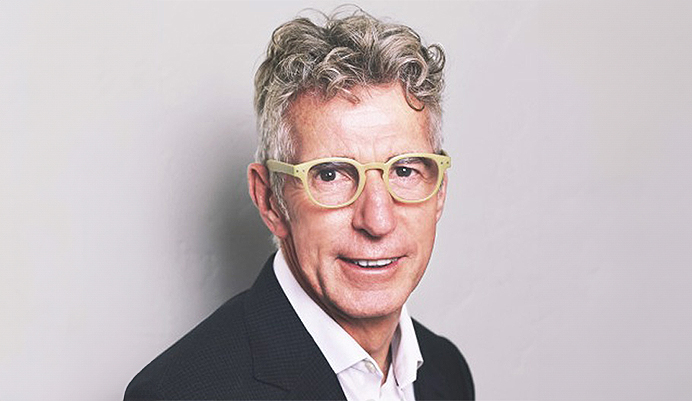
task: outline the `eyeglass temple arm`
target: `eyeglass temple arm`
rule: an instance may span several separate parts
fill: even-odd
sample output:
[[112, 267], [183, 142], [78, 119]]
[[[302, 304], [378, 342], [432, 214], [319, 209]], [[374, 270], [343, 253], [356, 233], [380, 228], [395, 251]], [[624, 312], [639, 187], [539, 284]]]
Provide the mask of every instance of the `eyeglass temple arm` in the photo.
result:
[[267, 166], [270, 171], [283, 173], [288, 174], [294, 176], [295, 174], [295, 166], [290, 164], [275, 160], [267, 160], [266, 163]]

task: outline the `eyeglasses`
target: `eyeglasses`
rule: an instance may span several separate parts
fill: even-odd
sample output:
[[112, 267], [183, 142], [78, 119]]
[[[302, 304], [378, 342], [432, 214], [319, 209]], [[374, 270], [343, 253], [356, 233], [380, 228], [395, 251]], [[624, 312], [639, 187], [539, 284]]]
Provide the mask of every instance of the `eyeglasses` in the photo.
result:
[[352, 159], [339, 157], [322, 158], [294, 165], [275, 160], [267, 160], [266, 165], [270, 171], [287, 174], [300, 179], [309, 197], [315, 204], [327, 208], [339, 208], [349, 205], [355, 201], [363, 191], [366, 180], [366, 171], [374, 169], [381, 170], [385, 186], [393, 198], [402, 203], [416, 203], [426, 201], [438, 191], [446, 170], [451, 167], [451, 158], [443, 150], [441, 154], [421, 153], [409, 153], [396, 156], [384, 163], [378, 162], [362, 164]]

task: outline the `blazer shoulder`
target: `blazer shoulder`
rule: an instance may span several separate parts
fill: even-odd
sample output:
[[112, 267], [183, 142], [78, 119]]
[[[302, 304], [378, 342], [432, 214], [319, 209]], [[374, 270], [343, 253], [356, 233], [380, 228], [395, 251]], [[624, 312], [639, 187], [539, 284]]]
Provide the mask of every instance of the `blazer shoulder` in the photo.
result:
[[414, 327], [424, 361], [419, 371], [419, 375], [427, 385], [429, 378], [435, 378], [437, 388], [447, 388], [450, 394], [454, 395], [453, 399], [459, 399], [470, 400], [475, 399], [475, 389], [470, 369], [466, 360], [460, 351], [451, 341], [444, 337], [436, 334], [415, 320], [413, 320]]
[[135, 376], [125, 391], [125, 400], [152, 399], [185, 399], [187, 394], [199, 394], [206, 389], [231, 386], [233, 382], [242, 383], [252, 377], [251, 365], [251, 354], [245, 327], [244, 304], [248, 292], [244, 292], [230, 299], [175, 343], [158, 356]]

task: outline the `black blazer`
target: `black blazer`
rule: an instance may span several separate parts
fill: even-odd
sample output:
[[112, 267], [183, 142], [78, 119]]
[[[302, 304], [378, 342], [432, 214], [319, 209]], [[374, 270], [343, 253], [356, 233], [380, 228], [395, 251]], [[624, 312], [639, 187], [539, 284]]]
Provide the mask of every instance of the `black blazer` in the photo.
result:
[[[270, 257], [251, 289], [232, 298], [196, 327], [155, 359], [133, 378], [125, 393], [125, 400], [188, 400], [275, 399], [346, 400], [336, 376], [316, 344], [299, 319], [282, 290], [273, 272], [273, 257]], [[449, 340], [437, 336], [414, 320], [414, 326], [424, 362], [419, 371], [414, 388], [416, 400], [441, 399], [474, 399], [474, 387], [469, 369], [462, 355]]]

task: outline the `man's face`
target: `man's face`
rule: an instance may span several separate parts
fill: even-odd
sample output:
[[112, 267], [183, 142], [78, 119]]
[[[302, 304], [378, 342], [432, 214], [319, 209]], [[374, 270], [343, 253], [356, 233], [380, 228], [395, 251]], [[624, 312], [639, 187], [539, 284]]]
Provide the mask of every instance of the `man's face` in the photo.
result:
[[[299, 180], [287, 177], [284, 193], [288, 211], [287, 233], [282, 239], [282, 247], [294, 275], [310, 296], [337, 321], [389, 316], [398, 312], [423, 275], [432, 251], [437, 224], [444, 203], [446, 180], [437, 195], [422, 203], [406, 204], [395, 201], [387, 191], [380, 170], [368, 170], [364, 191], [352, 205], [337, 209], [326, 209], [314, 204], [307, 195]], [[394, 156], [404, 153], [433, 152], [428, 135], [428, 122], [426, 112], [417, 112], [409, 106], [399, 85], [392, 85], [354, 91], [361, 101], [355, 104], [339, 96], [325, 103], [311, 95], [302, 95], [293, 105], [290, 116], [297, 147], [296, 163], [320, 158], [340, 156], [354, 159], [362, 163], [386, 161]], [[361, 267], [353, 261], [377, 261], [388, 264], [382, 267]]]

